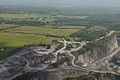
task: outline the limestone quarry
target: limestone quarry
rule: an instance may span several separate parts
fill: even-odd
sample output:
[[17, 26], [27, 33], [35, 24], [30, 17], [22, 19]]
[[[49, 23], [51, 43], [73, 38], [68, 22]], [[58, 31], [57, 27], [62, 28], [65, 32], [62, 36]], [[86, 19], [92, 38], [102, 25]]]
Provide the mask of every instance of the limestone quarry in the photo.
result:
[[[100, 46], [92, 48], [91, 51], [89, 51], [85, 53], [78, 56], [78, 60], [77, 61], [73, 55], [69, 55], [71, 51], [78, 50], [79, 49], [83, 47], [83, 46], [88, 44], [90, 42], [75, 42], [75, 44], [79, 44], [80, 47], [77, 48], [75, 47], [71, 49], [73, 50], [69, 51], [70, 50], [65, 50], [68, 42], [64, 39], [63, 44], [64, 42], [64, 47], [56, 52], [54, 52], [54, 49], [48, 49], [43, 46], [37, 46], [31, 47], [27, 49], [22, 50], [15, 54], [11, 56], [0, 61], [0, 80], [9, 80], [7, 79], [11, 80], [19, 75], [20, 75], [25, 72], [38, 72], [36, 73], [40, 75], [35, 76], [37, 77], [37, 80], [42, 80], [40, 79], [46, 80], [61, 80], [65, 77], [72, 77], [81, 76], [85, 74], [87, 74], [91, 71], [103, 73], [109, 72], [112, 73], [119, 73], [119, 64], [117, 65], [112, 64], [114, 63], [110, 63], [110, 61], [114, 55], [118, 53], [120, 50], [118, 43], [118, 37], [115, 35], [113, 35], [108, 41], [103, 44], [103, 47]], [[55, 63], [57, 60], [55, 55], [62, 54], [64, 55], [60, 55], [60, 57], [61, 59], [65, 57], [73, 57], [72, 61], [72, 65], [71, 66], [67, 66], [63, 65], [64, 66], [59, 66], [59, 68], [54, 68], [51, 64]], [[118, 70], [114, 70], [117, 66]], [[48, 76], [47, 79], [45, 79], [45, 76]], [[69, 44], [74, 44], [71, 42], [69, 42]], [[70, 73], [75, 73], [73, 74], [68, 74]], [[56, 77], [52, 76], [55, 75], [56, 75]], [[113, 67], [110, 66], [112, 65]], [[117, 59], [119, 59], [118, 57]], [[41, 76], [43, 77], [40, 77]]]

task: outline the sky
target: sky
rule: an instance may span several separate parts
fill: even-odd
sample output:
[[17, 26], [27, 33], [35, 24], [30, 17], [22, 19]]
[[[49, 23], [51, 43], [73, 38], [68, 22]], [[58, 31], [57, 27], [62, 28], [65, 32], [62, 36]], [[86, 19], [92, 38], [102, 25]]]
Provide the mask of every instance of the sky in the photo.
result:
[[61, 7], [105, 7], [103, 6], [110, 7], [120, 7], [120, 0], [0, 0], [0, 4], [5, 5], [17, 5], [32, 6], [46, 6]]

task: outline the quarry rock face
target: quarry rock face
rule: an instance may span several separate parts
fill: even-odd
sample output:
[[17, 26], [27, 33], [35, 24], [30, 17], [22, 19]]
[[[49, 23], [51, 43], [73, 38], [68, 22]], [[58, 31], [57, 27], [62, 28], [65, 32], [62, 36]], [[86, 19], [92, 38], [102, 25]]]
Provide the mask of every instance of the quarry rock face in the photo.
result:
[[113, 36], [112, 36], [110, 40], [107, 41], [107, 42], [102, 45], [104, 46], [95, 47], [90, 51], [87, 52], [79, 56], [79, 58], [78, 58], [81, 64], [82, 63], [84, 67], [85, 64], [85, 67], [94, 62], [104, 57], [109, 54], [118, 47], [118, 44], [116, 35], [115, 35]]

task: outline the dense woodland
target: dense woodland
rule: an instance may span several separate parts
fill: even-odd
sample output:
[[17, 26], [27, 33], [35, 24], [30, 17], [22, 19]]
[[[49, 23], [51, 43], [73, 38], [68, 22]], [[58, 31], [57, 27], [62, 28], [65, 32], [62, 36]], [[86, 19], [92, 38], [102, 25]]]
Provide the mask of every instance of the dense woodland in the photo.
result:
[[86, 30], [79, 31], [70, 35], [71, 37], [75, 37], [80, 38], [79, 41], [92, 41], [99, 38], [100, 37], [104, 36], [104, 34], [105, 36], [107, 31], [105, 30], [95, 31], [97, 30], [84, 29]]

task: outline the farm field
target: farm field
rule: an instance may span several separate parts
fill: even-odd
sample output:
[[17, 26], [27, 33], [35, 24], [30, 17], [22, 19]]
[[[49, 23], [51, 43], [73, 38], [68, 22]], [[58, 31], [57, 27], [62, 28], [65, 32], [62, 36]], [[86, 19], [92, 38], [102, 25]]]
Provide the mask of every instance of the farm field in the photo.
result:
[[[61, 38], [56, 38], [46, 37], [43, 35], [48, 35], [46, 34], [57, 36], [67, 36], [77, 31], [79, 31], [79, 29], [59, 29], [47, 28], [43, 27], [29, 26], [22, 26], [20, 27], [7, 29], [2, 31], [0, 31], [0, 58], [3, 57], [8, 54], [12, 52], [16, 51], [16, 49], [23, 48], [21, 47], [32, 45], [37, 45], [41, 43], [47, 44], [51, 44], [50, 43], [51, 38], [53, 40], [61, 40]], [[0, 29], [2, 29], [16, 26], [17, 25], [5, 24], [0, 24]], [[42, 35], [31, 35], [19, 34], [15, 34], [17, 33], [23, 33], [38, 34], [44, 34]], [[7, 33], [5, 32], [6, 30], [7, 32]], [[83, 28], [82, 26], [81, 28]], [[3, 49], [5, 50], [2, 50]]]
[[85, 29], [87, 27], [85, 26], [43, 26], [46, 28], [56, 28], [61, 29], [59, 28], [68, 29]]
[[49, 17], [51, 15], [38, 14], [0, 14], [0, 17], [6, 19], [10, 20], [15, 18], [19, 19], [30, 18], [32, 17], [33, 18], [45, 17]]
[[83, 26], [61, 26], [57, 28], [65, 28], [68, 29], [66, 28], [70, 29], [68, 28], [75, 29], [85, 29], [87, 27]]
[[0, 24], [0, 29], [3, 29], [13, 27], [17, 26], [18, 25], [6, 24]]
[[61, 36], [67, 36], [73, 33], [79, 31], [76, 29], [58, 29], [46, 28], [42, 27], [28, 26], [23, 26], [16, 28], [12, 29], [8, 29], [4, 31], [10, 32], [23, 33], [27, 33], [36, 34], [40, 34], [47, 35], [50, 34], [48, 35]]
[[87, 16], [68, 16], [60, 15], [56, 15], [58, 16], [54, 16], [52, 17], [64, 18], [74, 18], [81, 19], [85, 19], [89, 17]]
[[[5, 19], [10, 19], [19, 18], [23, 19], [24, 18], [29, 18], [33, 17], [33, 18], [46, 17], [51, 17], [49, 16], [51, 15], [38, 14], [0, 14], [0, 18], [1, 17]], [[72, 18], [85, 19], [89, 17], [87, 16], [66, 16], [62, 15], [59, 15], [55, 16], [51, 16], [53, 18], [57, 18], [55, 17], [62, 18]]]
[[[69, 36], [69, 35], [78, 31], [80, 31], [80, 29], [84, 29], [87, 27], [81, 26], [59, 26], [45, 25], [44, 27], [30, 26], [26, 26], [24, 25], [19, 27], [15, 27], [15, 26], [19, 26], [18, 25], [10, 24], [0, 24], [0, 29], [5, 29], [7, 30], [0, 31], [0, 58], [3, 57], [8, 54], [11, 54], [11, 52], [16, 53], [13, 51], [20, 51], [16, 49], [23, 48], [24, 46], [37, 45], [41, 43], [47, 44], [51, 44], [50, 43], [51, 38], [53, 40], [61, 40], [61, 38], [47, 37], [46, 36], [46, 35], [59, 36], [57, 37], [62, 36]], [[25, 21], [33, 20], [38, 21], [40, 17], [41, 20], [39, 21], [42, 21], [46, 22], [46, 21], [50, 22], [55, 20], [55, 17], [55, 16], [40, 14], [0, 14], [0, 18], [2, 18], [6, 20], [14, 21], [14, 20], [18, 21], [18, 20], [22, 21], [26, 20]], [[56, 17], [61, 18], [59, 17], [64, 18], [77, 18], [84, 19], [88, 17], [86, 16], [65, 16], [60, 15], [56, 16]], [[72, 38], [68, 37], [70, 40], [74, 40]], [[39, 35], [33, 35], [35, 34], [41, 34]], [[9, 27], [14, 27], [16, 28], [11, 28]], [[40, 26], [42, 26], [41, 24]], [[17, 34], [18, 33], [20, 34]]]
[[[18, 34], [4, 33], [0, 33], [0, 49], [2, 49], [2, 48], [6, 50], [0, 50], [0, 58], [13, 51], [18, 48], [20, 48], [26, 46], [33, 45], [37, 45], [41, 43], [48, 44], [50, 44], [50, 40], [54, 38], [51, 38], [42, 36], [36, 36], [28, 35]], [[61, 40], [59, 38], [55, 38], [53, 39], [55, 40]]]

